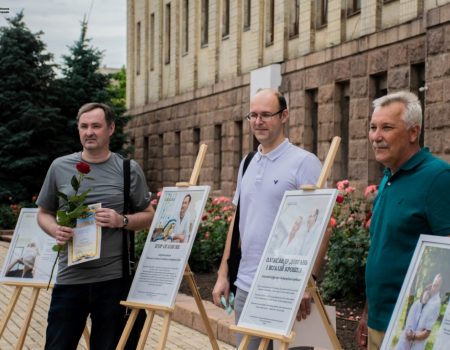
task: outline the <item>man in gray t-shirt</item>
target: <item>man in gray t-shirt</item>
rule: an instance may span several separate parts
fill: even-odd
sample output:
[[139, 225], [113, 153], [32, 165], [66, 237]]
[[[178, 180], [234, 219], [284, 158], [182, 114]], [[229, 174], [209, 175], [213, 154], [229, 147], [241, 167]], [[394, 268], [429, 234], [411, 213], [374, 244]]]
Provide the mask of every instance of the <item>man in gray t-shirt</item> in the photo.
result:
[[[131, 161], [130, 188], [130, 205], [135, 213], [127, 215], [123, 214], [124, 200], [124, 187], [123, 158], [109, 150], [109, 142], [115, 128], [113, 111], [106, 105], [97, 103], [87, 103], [80, 108], [77, 118], [78, 129], [83, 151], [55, 159], [49, 169], [37, 201], [39, 207], [38, 223], [45, 232], [56, 239], [57, 244], [61, 246], [57, 277], [49, 310], [45, 349], [76, 349], [89, 315], [92, 321], [90, 344], [92, 349], [115, 349], [122, 332], [124, 309], [120, 304], [125, 294], [126, 285], [123, 270], [123, 228], [137, 230], [149, 227], [154, 213], [150, 200], [144, 174], [136, 162]], [[75, 235], [72, 228], [59, 225], [56, 219], [56, 212], [65, 203], [60, 201], [58, 191], [71, 197], [74, 193], [70, 180], [77, 172], [76, 165], [82, 161], [90, 166], [89, 177], [94, 179], [82, 181], [79, 193], [91, 188], [86, 198], [86, 204], [101, 203], [102, 207], [96, 210], [95, 215], [96, 224], [102, 228], [101, 245], [101, 253], [99, 259], [71, 266], [67, 264], [67, 242]]]

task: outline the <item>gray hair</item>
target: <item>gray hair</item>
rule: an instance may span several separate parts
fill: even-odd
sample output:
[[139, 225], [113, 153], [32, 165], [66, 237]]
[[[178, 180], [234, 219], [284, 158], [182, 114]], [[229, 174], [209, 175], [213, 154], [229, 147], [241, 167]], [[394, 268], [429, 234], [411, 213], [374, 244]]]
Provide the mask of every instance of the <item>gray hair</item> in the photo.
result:
[[422, 110], [420, 102], [416, 95], [408, 91], [400, 91], [386, 95], [374, 100], [372, 104], [374, 109], [380, 107], [384, 107], [394, 102], [398, 102], [402, 103], [405, 107], [405, 112], [402, 116], [402, 118], [406, 123], [408, 128], [414, 125], [422, 126]]

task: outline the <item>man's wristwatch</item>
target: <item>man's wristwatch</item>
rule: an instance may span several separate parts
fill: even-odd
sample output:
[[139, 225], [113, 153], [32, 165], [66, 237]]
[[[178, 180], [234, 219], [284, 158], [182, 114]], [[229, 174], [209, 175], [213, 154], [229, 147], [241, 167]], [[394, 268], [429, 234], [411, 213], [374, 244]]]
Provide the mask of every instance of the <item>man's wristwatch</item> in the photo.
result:
[[129, 221], [127, 216], [125, 215], [123, 215], [123, 224], [122, 228], [126, 228], [127, 224], [128, 226]]

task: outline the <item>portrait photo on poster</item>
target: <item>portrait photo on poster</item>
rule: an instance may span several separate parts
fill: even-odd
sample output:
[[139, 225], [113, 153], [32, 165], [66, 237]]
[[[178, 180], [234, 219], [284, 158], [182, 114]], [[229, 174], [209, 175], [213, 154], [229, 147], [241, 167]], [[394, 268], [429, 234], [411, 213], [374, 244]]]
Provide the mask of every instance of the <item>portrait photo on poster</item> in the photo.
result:
[[[56, 240], [45, 233], [39, 226], [37, 222], [37, 208], [22, 208], [20, 213], [2, 270], [0, 277], [0, 281], [14, 282], [18, 282], [30, 284], [47, 284], [50, 277], [53, 263], [56, 257], [56, 252], [51, 248], [56, 244]], [[53, 282], [56, 274], [53, 275]]]
[[168, 187], [163, 189], [147, 238], [128, 296], [127, 301], [172, 307], [174, 303], [197, 232], [210, 190], [210, 186], [191, 186], [189, 187]]
[[450, 293], [450, 237], [442, 237], [426, 235], [421, 235], [418, 242], [401, 290], [382, 345], [381, 350], [421, 350], [425, 349], [436, 350], [449, 349], [450, 339], [450, 307], [449, 303]]

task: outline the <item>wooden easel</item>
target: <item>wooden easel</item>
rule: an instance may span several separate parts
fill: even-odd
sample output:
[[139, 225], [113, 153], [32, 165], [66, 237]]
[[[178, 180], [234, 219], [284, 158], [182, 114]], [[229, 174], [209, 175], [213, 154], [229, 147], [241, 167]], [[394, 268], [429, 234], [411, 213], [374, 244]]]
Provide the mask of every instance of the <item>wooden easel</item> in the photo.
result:
[[[143, 350], [149, 333], [154, 316], [157, 311], [162, 312], [164, 319], [158, 344], [156, 349], [163, 350], [166, 343], [172, 315], [174, 308], [157, 305], [146, 304], [122, 301], [121, 304], [131, 309], [131, 313], [118, 344], [115, 350], [122, 350], [124, 348], [140, 309], [146, 310], [147, 314], [143, 329], [141, 333], [137, 347], [137, 350]], [[220, 350], [208, 319], [208, 317], [190, 267], [187, 265], [184, 272], [184, 276], [188, 283], [196, 303], [208, 335], [211, 345], [214, 350]], [[200, 170], [206, 154], [207, 144], [201, 144], [199, 151], [190, 180], [189, 182], [182, 182], [176, 183], [176, 187], [183, 187], [194, 186], [197, 184]]]
[[[276, 340], [280, 341], [280, 350], [288, 350], [289, 344], [295, 337], [295, 333], [291, 331], [288, 336], [237, 326], [230, 326], [230, 329], [244, 335], [244, 336], [238, 350], [247, 350], [251, 337], [253, 336], [262, 338], [258, 350], [265, 350], [269, 344], [270, 340]], [[318, 309], [323, 323], [332, 344], [335, 350], [343, 350], [340, 344], [324, 306], [323, 302], [313, 278], [310, 276], [308, 281], [308, 285], [306, 291], [310, 292]], [[336, 155], [340, 142], [341, 138], [336, 136], [333, 139], [322, 170], [316, 185], [306, 186], [301, 187], [302, 190], [313, 190], [323, 188], [328, 177]]]
[[[31, 320], [38, 297], [40, 292], [43, 288], [47, 289], [47, 284], [41, 284], [21, 282], [4, 282], [3, 284], [15, 287], [15, 288], [7, 307], [4, 319], [0, 322], [0, 337], [2, 336], [7, 324], [10, 319], [19, 298], [24, 287], [28, 287], [32, 288], [31, 297], [28, 303], [27, 311], [26, 311], [24, 323], [21, 328], [16, 347], [17, 350], [22, 349], [24, 344], [27, 333]], [[89, 350], [89, 333], [86, 327], [83, 333], [85, 340]]]

